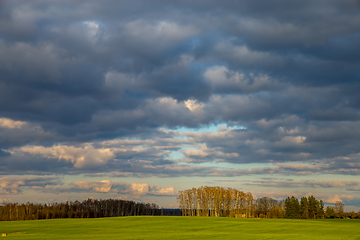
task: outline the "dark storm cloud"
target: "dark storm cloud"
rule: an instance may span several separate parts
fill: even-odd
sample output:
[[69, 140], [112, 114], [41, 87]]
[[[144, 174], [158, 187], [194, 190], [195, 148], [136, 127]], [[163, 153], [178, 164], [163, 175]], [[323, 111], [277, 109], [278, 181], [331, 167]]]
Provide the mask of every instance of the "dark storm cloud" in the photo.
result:
[[[314, 150], [318, 144], [309, 144], [302, 142], [302, 137], [283, 136], [279, 133], [280, 139], [257, 140], [246, 130], [226, 129], [223, 125], [218, 132], [205, 132], [199, 133], [187, 132], [174, 137], [171, 131], [167, 131], [166, 135], [154, 135], [148, 139], [120, 139], [100, 142], [92, 144], [59, 145], [49, 146], [26, 146], [7, 150], [7, 155], [0, 157], [0, 174], [9, 175], [17, 174], [21, 175], [32, 174], [50, 175], [55, 174], [66, 174], [75, 175], [88, 173], [88, 176], [134, 177], [144, 177], [211, 176], [228, 177], [272, 174], [273, 175], [308, 175], [321, 174], [356, 175], [360, 174], [359, 154], [348, 154], [350, 150], [347, 143], [343, 143], [344, 151], [328, 150], [335, 147], [332, 142], [326, 149]], [[273, 163], [272, 165], [238, 169], [225, 169], [221, 168], [221, 162], [240, 163]], [[173, 151], [181, 152], [186, 158], [174, 159], [170, 158]], [[190, 163], [202, 163], [211, 162], [212, 166], [195, 165]]]
[[[177, 164], [168, 158], [171, 151], [179, 150], [185, 157], [184, 161], [193, 163], [219, 161], [235, 163], [296, 161], [342, 163], [339, 159], [345, 157], [357, 163], [360, 150], [359, 114], [360, 66], [360, 5], [358, 1], [230, 1], [183, 1], [179, 2], [157, 1], [78, 1], [1, 1], [0, 6], [0, 147], [0, 168], [2, 172], [77, 173], [81, 172], [112, 171], [138, 174], [180, 175], [183, 171], [168, 168]], [[129, 145], [119, 146], [125, 150], [103, 149], [95, 144], [103, 140], [132, 138], [149, 139], [159, 137], [168, 140], [178, 135], [168, 136], [158, 128], [196, 127], [220, 123], [244, 127], [237, 130], [226, 130], [217, 134], [184, 134], [188, 140], [165, 152], [158, 149], [134, 150]], [[209, 174], [208, 169], [189, 167], [190, 174]], [[155, 143], [146, 147], [165, 146], [158, 138]], [[95, 155], [86, 154], [87, 149]]]

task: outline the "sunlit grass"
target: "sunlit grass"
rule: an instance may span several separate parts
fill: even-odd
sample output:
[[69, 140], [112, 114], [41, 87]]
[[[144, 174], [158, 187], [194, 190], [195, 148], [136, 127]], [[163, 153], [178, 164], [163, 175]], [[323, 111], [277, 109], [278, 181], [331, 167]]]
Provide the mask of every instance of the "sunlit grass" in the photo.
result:
[[0, 222], [0, 233], [7, 233], [6, 239], [360, 239], [360, 220], [302, 220], [280, 219], [244, 219], [222, 218], [198, 217], [148, 217], [122, 217], [91, 219], [65, 219], [43, 220]]

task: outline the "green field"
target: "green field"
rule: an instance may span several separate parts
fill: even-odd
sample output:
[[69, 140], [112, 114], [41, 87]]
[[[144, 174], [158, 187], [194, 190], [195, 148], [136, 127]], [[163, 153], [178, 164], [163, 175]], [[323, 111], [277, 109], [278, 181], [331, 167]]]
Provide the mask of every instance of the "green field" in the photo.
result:
[[116, 217], [112, 218], [84, 219], [64, 219], [42, 220], [0, 222], [0, 233], [6, 233], [9, 235], [1, 238], [6, 239], [112, 239], [360, 239], [360, 220], [302, 220], [280, 219], [244, 219], [222, 218], [196, 217]]

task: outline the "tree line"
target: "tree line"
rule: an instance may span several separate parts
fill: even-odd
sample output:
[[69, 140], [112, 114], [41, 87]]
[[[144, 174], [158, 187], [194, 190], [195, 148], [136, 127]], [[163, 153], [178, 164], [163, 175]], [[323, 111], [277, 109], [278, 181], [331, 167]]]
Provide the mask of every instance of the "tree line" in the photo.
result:
[[47, 204], [41, 204], [25, 203], [27, 204], [10, 203], [0, 207], [0, 221], [25, 220], [45, 219], [64, 218], [94, 218], [105, 217], [128, 216], [151, 215], [159, 215], [164, 214], [164, 210], [159, 208], [155, 203], [140, 203], [132, 201], [122, 200], [117, 199], [97, 200], [90, 198], [81, 202], [77, 201], [71, 202]]
[[360, 219], [360, 210], [357, 214], [353, 211], [346, 213], [344, 210], [344, 206], [341, 201], [336, 202], [334, 207], [328, 206], [324, 210], [324, 202], [315, 198], [314, 196], [303, 197], [299, 199], [293, 196], [281, 201], [272, 198], [266, 197], [255, 199], [251, 193], [246, 193], [232, 188], [212, 187], [206, 187], [194, 188], [185, 190], [179, 192], [178, 202], [183, 216], [204, 216], [254, 218], [284, 218], [307, 219], [342, 218]]
[[24, 204], [10, 203], [0, 207], [0, 221], [25, 220], [65, 218], [92, 218], [105, 217], [128, 216], [151, 215], [172, 216], [176, 215], [189, 216], [235, 217], [240, 218], [285, 218], [308, 219], [343, 218], [360, 219], [360, 212], [344, 212], [344, 206], [341, 201], [336, 202], [334, 207], [328, 206], [324, 210], [324, 203], [313, 196], [303, 197], [299, 199], [293, 196], [281, 201], [272, 198], [266, 197], [255, 199], [250, 192], [246, 193], [232, 188], [212, 187], [204, 187], [196, 188], [180, 191], [178, 199], [180, 209], [160, 209], [155, 203], [140, 203], [126, 200], [112, 199], [103, 200], [87, 199], [82, 202], [76, 201], [72, 202], [45, 204], [38, 204], [28, 203]]
[[344, 205], [341, 201], [337, 201], [334, 206], [328, 206], [324, 209], [324, 202], [315, 198], [313, 195], [306, 197], [305, 196], [298, 199], [294, 196], [288, 197], [284, 200], [280, 201], [267, 197], [260, 198], [255, 200], [255, 216], [262, 218], [280, 218], [303, 219], [327, 219], [338, 218], [360, 219], [360, 210], [357, 214], [353, 211], [347, 212], [344, 211]]

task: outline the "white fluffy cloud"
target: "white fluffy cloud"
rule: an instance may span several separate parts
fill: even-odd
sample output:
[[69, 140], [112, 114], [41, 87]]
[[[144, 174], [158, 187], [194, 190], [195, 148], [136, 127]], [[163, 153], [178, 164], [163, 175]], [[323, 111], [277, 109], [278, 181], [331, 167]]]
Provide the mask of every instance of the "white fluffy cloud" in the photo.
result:
[[27, 125], [27, 123], [23, 121], [15, 121], [11, 119], [5, 118], [0, 118], [0, 127], [5, 128], [12, 129], [17, 128], [17, 129], [21, 128], [26, 125]]
[[51, 159], [56, 159], [60, 161], [68, 161], [74, 164], [74, 167], [81, 169], [94, 168], [105, 165], [109, 160], [115, 157], [113, 150], [106, 148], [96, 149], [90, 144], [84, 144], [79, 147], [60, 145], [56, 145], [51, 147], [35, 146], [25, 146], [20, 148], [14, 149], [9, 151], [13, 156], [19, 158], [23, 157], [27, 154], [34, 156], [39, 156]]

